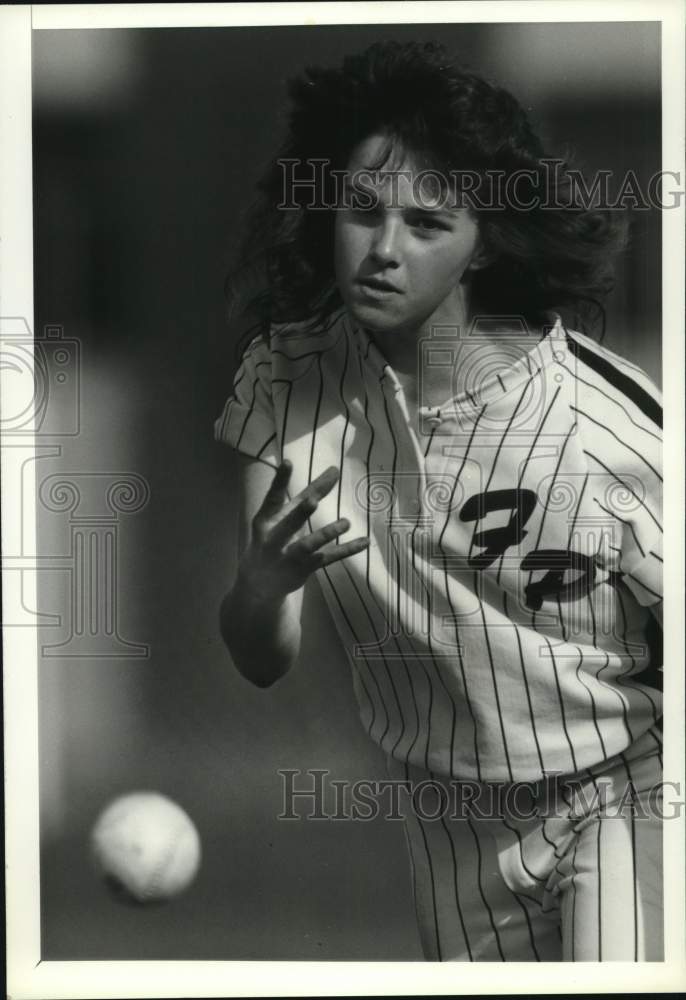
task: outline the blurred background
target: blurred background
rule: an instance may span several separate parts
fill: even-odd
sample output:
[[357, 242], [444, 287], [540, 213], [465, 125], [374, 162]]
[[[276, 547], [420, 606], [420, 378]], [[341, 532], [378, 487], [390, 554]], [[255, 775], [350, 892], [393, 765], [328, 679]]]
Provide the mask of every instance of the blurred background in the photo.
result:
[[[283, 794], [278, 769], [328, 768], [331, 779], [383, 778], [384, 760], [359, 726], [347, 665], [320, 595], [311, 587], [305, 605], [304, 647], [299, 666], [269, 691], [254, 690], [234, 669], [218, 634], [218, 606], [235, 569], [236, 466], [233, 454], [213, 441], [213, 425], [231, 388], [235, 346], [226, 328], [222, 285], [236, 246], [238, 216], [282, 132], [285, 81], [309, 63], [331, 64], [379, 39], [440, 39], [474, 70], [508, 87], [524, 104], [553, 154], [571, 155], [583, 170], [633, 171], [643, 186], [660, 167], [660, 25], [595, 23], [38, 31], [33, 38], [34, 147], [35, 330], [67, 344], [67, 378], [52, 398], [39, 434], [53, 450], [37, 460], [40, 553], [53, 559], [39, 577], [39, 611], [56, 616], [41, 628], [40, 699], [42, 950], [45, 959], [219, 959], [420, 960], [402, 827], [390, 822], [277, 821]], [[204, 864], [192, 889], [171, 905], [151, 908], [122, 907], [107, 894], [88, 863], [88, 833], [99, 811], [115, 795], [146, 787], [170, 795], [192, 815], [203, 841]], [[660, 378], [660, 233], [658, 212], [634, 211], [632, 240], [609, 305], [605, 344]], [[101, 554], [107, 568], [94, 570], [102, 589], [75, 610], [80, 558], [95, 567]], [[107, 587], [116, 599], [114, 621], [94, 621], [94, 609]], [[78, 483], [79, 500], [57, 489], [63, 479]], [[59, 351], [47, 342], [49, 378]], [[117, 503], [110, 490], [128, 482]]]

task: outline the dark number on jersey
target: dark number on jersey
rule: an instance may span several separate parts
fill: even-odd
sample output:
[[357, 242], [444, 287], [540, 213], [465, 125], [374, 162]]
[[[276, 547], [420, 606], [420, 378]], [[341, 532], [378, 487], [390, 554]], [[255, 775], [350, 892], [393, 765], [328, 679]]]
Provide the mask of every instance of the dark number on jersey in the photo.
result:
[[[505, 489], [476, 494], [466, 501], [458, 516], [464, 522], [476, 522], [468, 559], [469, 567], [481, 570], [488, 568], [511, 547], [520, 543], [527, 534], [525, 527], [536, 505], [536, 494], [528, 489]], [[547, 570], [540, 580], [527, 584], [524, 589], [526, 606], [533, 610], [539, 610], [545, 598], [554, 598], [566, 602], [578, 600], [589, 592], [595, 580], [595, 564], [592, 557], [571, 550], [540, 549], [526, 554], [520, 565], [521, 571]], [[509, 511], [510, 517], [504, 526], [477, 531], [478, 522], [494, 511]], [[565, 583], [567, 573], [577, 573], [577, 577]], [[483, 551], [472, 554], [472, 546], [478, 546]]]

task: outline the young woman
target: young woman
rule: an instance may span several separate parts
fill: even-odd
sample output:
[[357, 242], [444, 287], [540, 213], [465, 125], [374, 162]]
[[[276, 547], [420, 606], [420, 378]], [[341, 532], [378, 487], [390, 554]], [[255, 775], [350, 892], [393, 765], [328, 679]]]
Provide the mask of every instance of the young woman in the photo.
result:
[[429, 960], [661, 960], [660, 693], [648, 638], [661, 607], [660, 410], [657, 391], [644, 373], [565, 325], [560, 314], [598, 300], [610, 287], [612, 255], [623, 245], [623, 231], [608, 214], [583, 207], [565, 165], [547, 159], [522, 110], [509, 94], [454, 66], [438, 46], [382, 44], [344, 62], [340, 70], [313, 70], [293, 84], [288, 142], [261, 184], [261, 205], [251, 222], [244, 272], [261, 273], [264, 285], [249, 304], [260, 330], [246, 350], [215, 436], [242, 452], [243, 540], [235, 583], [221, 605], [221, 631], [239, 671], [265, 688], [291, 668], [299, 652], [302, 585], [316, 573], [348, 655], [363, 725], [387, 755], [390, 775], [405, 783], [404, 814], [422, 945]]

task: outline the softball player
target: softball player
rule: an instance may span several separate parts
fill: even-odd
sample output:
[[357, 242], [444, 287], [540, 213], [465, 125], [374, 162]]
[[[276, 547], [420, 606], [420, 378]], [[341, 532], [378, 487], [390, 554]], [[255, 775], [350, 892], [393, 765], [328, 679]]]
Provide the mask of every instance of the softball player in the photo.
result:
[[[661, 960], [661, 838], [657, 792], [661, 776], [660, 687], [649, 637], [661, 607], [660, 408], [657, 391], [645, 374], [565, 325], [550, 304], [597, 287], [613, 234], [600, 239], [598, 217], [562, 209], [533, 222], [550, 256], [553, 228], [566, 230], [568, 246], [557, 240], [557, 258], [517, 251], [512, 219], [445, 204], [440, 187], [427, 199], [416, 186], [388, 183], [445, 162], [445, 133], [456, 135], [464, 161], [497, 168], [505, 139], [528, 165], [540, 152], [514, 99], [449, 66], [439, 51], [421, 46], [380, 46], [294, 91], [293, 147], [320, 154], [302, 138], [313, 125], [336, 94], [351, 123], [347, 150], [329, 140], [365, 202], [342, 203], [313, 222], [301, 211], [302, 232], [289, 242], [312, 267], [302, 290], [301, 318], [282, 320], [273, 308], [268, 331], [250, 342], [214, 434], [243, 454], [244, 548], [234, 586], [222, 605], [222, 631], [238, 669], [264, 687], [288, 670], [298, 654], [301, 587], [316, 572], [350, 661], [363, 725], [387, 755], [389, 774], [408, 786], [403, 806], [421, 940], [427, 959], [476, 961]], [[331, 220], [333, 285], [328, 291], [319, 259], [324, 215]], [[315, 285], [321, 312], [312, 323]], [[579, 262], [579, 247], [586, 246], [586, 274]]]

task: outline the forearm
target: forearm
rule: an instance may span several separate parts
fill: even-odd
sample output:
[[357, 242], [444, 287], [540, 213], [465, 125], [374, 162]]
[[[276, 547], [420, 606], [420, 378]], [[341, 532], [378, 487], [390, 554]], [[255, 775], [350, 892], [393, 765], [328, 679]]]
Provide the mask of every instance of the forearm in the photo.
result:
[[256, 594], [249, 584], [239, 576], [232, 588], [223, 599], [220, 610], [220, 632], [239, 672], [258, 687], [268, 687], [286, 673], [296, 660], [300, 646], [301, 630], [299, 618], [292, 595], [279, 599], [267, 599]]

